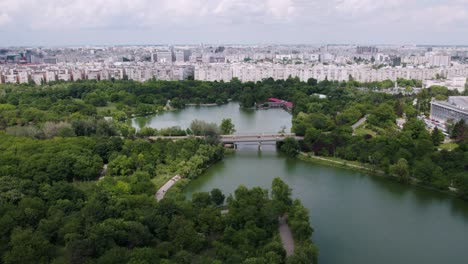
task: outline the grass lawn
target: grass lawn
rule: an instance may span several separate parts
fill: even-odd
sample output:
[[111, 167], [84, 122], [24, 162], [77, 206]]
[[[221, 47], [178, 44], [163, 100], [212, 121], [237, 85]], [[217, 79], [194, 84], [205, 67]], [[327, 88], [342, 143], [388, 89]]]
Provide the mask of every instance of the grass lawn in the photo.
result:
[[443, 144], [442, 144], [438, 147], [441, 149], [449, 150], [450, 151], [458, 147], [458, 144], [454, 143], [445, 143]]
[[369, 134], [373, 136], [376, 136], [377, 133], [376, 132], [365, 127], [365, 125], [358, 127], [354, 132], [355, 134], [359, 136], [363, 136]]
[[99, 114], [108, 115], [110, 110], [111, 113], [112, 112], [117, 110], [116, 106], [118, 105], [116, 103], [112, 103], [108, 102], [108, 105], [103, 107], [96, 107], [98, 115]]

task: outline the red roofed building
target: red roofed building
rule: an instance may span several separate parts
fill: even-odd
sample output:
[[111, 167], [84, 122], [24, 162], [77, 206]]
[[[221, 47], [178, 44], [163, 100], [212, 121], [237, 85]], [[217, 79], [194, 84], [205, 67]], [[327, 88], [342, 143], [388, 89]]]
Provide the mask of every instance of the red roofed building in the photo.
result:
[[270, 107], [285, 107], [289, 110], [291, 110], [293, 107], [293, 103], [288, 101], [283, 100], [276, 98], [268, 98], [269, 103]]

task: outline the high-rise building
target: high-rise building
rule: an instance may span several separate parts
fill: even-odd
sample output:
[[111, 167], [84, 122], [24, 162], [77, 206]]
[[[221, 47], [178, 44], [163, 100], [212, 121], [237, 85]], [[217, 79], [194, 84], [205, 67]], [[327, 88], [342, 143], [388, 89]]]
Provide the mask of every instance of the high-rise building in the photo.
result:
[[160, 51], [156, 52], [156, 60], [154, 60], [154, 62], [161, 63], [172, 63], [174, 60], [174, 56], [173, 52], [169, 50], [170, 51]]
[[190, 50], [179, 50], [174, 53], [175, 55], [175, 61], [178, 62], [185, 62], [189, 61], [189, 59], [191, 54]]
[[357, 54], [372, 53], [376, 53], [378, 52], [378, 48], [373, 46], [357, 46], [356, 50]]

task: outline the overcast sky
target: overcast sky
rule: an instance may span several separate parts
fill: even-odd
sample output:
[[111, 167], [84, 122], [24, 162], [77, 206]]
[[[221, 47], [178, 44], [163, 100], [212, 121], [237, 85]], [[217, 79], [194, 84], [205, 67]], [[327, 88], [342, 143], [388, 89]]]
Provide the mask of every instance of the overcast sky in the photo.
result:
[[0, 0], [0, 46], [21, 45], [50, 45], [54, 46], [71, 45], [153, 44], [210, 43], [268, 44], [273, 43], [285, 44], [292, 43], [318, 44], [333, 43], [382, 44], [468, 44], [468, 0]]

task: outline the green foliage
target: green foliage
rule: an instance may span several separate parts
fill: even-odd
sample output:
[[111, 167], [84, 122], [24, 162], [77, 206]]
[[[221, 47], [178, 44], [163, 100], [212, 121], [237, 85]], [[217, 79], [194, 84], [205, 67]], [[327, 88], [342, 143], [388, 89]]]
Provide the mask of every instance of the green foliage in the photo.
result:
[[235, 127], [230, 118], [225, 118], [227, 119], [223, 119], [220, 126], [221, 134], [225, 135], [229, 135], [234, 133], [236, 132]]
[[468, 124], [466, 124], [465, 120], [462, 119], [456, 123], [455, 124], [453, 127], [451, 134], [450, 134], [452, 139], [454, 139], [457, 141], [467, 141], [468, 139]]
[[190, 129], [194, 135], [201, 136], [216, 136], [220, 134], [220, 131], [216, 123], [208, 123], [204, 121], [195, 119], [196, 120], [193, 120], [190, 126]]
[[294, 157], [298, 155], [300, 150], [300, 147], [298, 142], [295, 138], [289, 137], [288, 137], [281, 143], [280, 148], [280, 150], [290, 157]]
[[439, 146], [443, 141], [445, 137], [441, 131], [436, 127], [435, 127], [432, 132], [431, 134], [431, 138], [434, 145], [435, 146]]
[[224, 202], [225, 197], [224, 194], [222, 194], [221, 190], [217, 188], [215, 188], [209, 193], [211, 194], [211, 198], [213, 202], [214, 203], [219, 206], [220, 204], [221, 206]]
[[397, 117], [394, 111], [393, 107], [388, 104], [384, 103], [385, 104], [381, 104], [372, 112], [371, 112], [368, 118], [368, 122], [372, 125], [385, 128], [390, 127], [394, 124]]
[[410, 179], [409, 177], [410, 175], [409, 166], [407, 160], [403, 158], [400, 158], [396, 164], [390, 166], [389, 170], [391, 174], [395, 175], [398, 177], [399, 181], [404, 183], [408, 183]]
[[291, 194], [291, 190], [279, 177], [275, 177], [272, 183], [271, 190], [272, 188], [272, 199], [277, 210], [278, 215], [282, 215], [285, 214], [292, 204]]
[[3, 262], [7, 264], [26, 263], [50, 263], [50, 261], [54, 255], [54, 247], [42, 234], [38, 233], [34, 233], [31, 228], [21, 229], [23, 228], [17, 228], [12, 231], [10, 241], [10, 249], [3, 257]]

